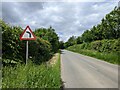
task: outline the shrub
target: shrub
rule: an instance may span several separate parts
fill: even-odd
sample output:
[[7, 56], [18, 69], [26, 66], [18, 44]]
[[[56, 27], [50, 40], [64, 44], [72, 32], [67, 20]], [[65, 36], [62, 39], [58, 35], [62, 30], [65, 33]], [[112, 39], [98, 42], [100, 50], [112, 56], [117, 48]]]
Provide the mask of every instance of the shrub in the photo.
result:
[[[13, 64], [11, 63], [16, 64], [12, 62], [16, 62], [25, 63], [26, 49], [26, 41], [20, 41], [19, 36], [20, 38], [20, 35], [23, 31], [24, 30], [20, 27], [12, 27], [7, 24], [6, 24], [2, 21], [0, 21], [0, 26], [2, 29], [2, 55], [3, 53], [2, 58], [3, 58], [2, 62], [4, 66], [6, 65]], [[29, 41], [29, 45], [28, 48], [29, 46], [28, 52], [29, 50], [29, 57], [31, 57], [34, 63], [40, 64], [42, 62], [49, 60], [53, 53], [53, 49], [52, 51], [53, 47], [52, 48], [51, 43], [47, 40], [43, 39], [39, 37], [36, 37], [38, 38], [34, 41]]]
[[103, 60], [111, 63], [118, 64], [120, 65], [120, 61], [119, 63], [120, 57], [119, 59], [120, 51], [120, 39], [116, 39], [112, 40], [106, 40], [96, 41], [89, 43], [85, 43], [81, 44], [68, 47], [67, 49], [71, 51], [80, 53], [86, 55], [98, 58], [98, 59], [102, 59]]
[[23, 49], [21, 47], [21, 43], [23, 43], [23, 42], [19, 40], [19, 35], [21, 34], [22, 30], [20, 27], [11, 27], [3, 22], [1, 20], [0, 26], [2, 29], [2, 52], [3, 64], [7, 62], [3, 61], [6, 59], [12, 60], [10, 62], [13, 60], [13, 61], [18, 62], [19, 60], [23, 61], [23, 55], [22, 57], [23, 53], [19, 52]]
[[39, 63], [49, 60], [53, 53], [51, 51], [52, 47], [51, 49], [51, 44], [49, 42], [38, 37], [37, 38], [35, 41], [29, 41], [29, 56], [32, 57], [33, 62], [37, 64], [41, 64]]
[[77, 47], [77, 49], [84, 49], [95, 50], [99, 52], [109, 52], [107, 53], [113, 52], [117, 53], [120, 52], [120, 39], [115, 39], [111, 40], [100, 40], [89, 43], [85, 43], [77, 45], [71, 46], [73, 47]]

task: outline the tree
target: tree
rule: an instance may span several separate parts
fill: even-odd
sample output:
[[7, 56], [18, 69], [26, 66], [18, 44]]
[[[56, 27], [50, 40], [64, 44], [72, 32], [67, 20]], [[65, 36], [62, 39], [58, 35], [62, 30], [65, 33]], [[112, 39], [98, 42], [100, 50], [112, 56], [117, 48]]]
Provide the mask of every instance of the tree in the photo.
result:
[[64, 49], [65, 48], [64, 43], [65, 42], [61, 41], [59, 43], [59, 47], [60, 49]]
[[67, 42], [69, 42], [67, 44], [69, 45], [67, 46], [71, 46], [75, 44], [76, 44], [76, 38], [77, 37], [73, 36], [69, 38]]
[[76, 43], [78, 44], [82, 44], [83, 42], [82, 38], [80, 36], [76, 38]]
[[94, 26], [89, 30], [87, 30], [83, 33], [81, 38], [82, 38], [84, 42], [91, 42], [96, 40], [109, 39], [116, 39], [120, 38], [120, 21], [119, 23], [120, 19], [120, 16], [119, 18], [120, 12], [120, 6], [119, 8], [115, 7], [113, 11], [112, 11], [108, 14], [105, 16], [106, 17], [102, 19], [100, 24], [96, 25], [98, 26]]
[[48, 41], [51, 45], [52, 49], [53, 52], [57, 52], [57, 51], [59, 48], [59, 38], [57, 34], [56, 34], [54, 29], [50, 26], [48, 29], [44, 28], [40, 28], [35, 30], [35, 35], [43, 39]]
[[93, 35], [91, 31], [87, 30], [82, 34], [82, 38], [83, 42], [89, 42], [93, 41]]

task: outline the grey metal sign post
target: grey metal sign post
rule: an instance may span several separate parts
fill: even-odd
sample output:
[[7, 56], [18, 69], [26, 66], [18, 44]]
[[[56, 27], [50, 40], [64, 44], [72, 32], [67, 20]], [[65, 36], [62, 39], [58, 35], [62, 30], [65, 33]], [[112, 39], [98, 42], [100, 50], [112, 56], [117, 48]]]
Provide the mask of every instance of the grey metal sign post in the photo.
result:
[[20, 37], [20, 40], [27, 40], [26, 43], [26, 62], [25, 62], [27, 65], [28, 55], [28, 40], [36, 40], [36, 37], [33, 33], [29, 26], [27, 26], [23, 32]]
[[28, 41], [26, 41], [26, 63], [27, 65], [28, 55]]

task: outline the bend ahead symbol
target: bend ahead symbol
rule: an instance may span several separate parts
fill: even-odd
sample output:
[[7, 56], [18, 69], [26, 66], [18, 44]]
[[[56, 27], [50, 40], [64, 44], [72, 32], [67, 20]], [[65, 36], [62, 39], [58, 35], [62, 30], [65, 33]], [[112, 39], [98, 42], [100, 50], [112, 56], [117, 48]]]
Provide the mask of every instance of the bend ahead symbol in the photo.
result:
[[28, 31], [25, 32], [28, 33], [30, 38], [31, 38], [31, 33]]

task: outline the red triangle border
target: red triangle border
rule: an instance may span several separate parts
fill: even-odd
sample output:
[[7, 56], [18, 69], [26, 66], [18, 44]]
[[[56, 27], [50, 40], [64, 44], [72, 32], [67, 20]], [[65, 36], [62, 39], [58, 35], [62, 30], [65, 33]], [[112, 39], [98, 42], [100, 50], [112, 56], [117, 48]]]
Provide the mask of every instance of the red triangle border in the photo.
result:
[[[28, 25], [20, 36], [20, 40], [36, 40], [36, 37]], [[34, 38], [22, 38], [22, 37], [27, 29], [28, 28], [32, 34]]]

